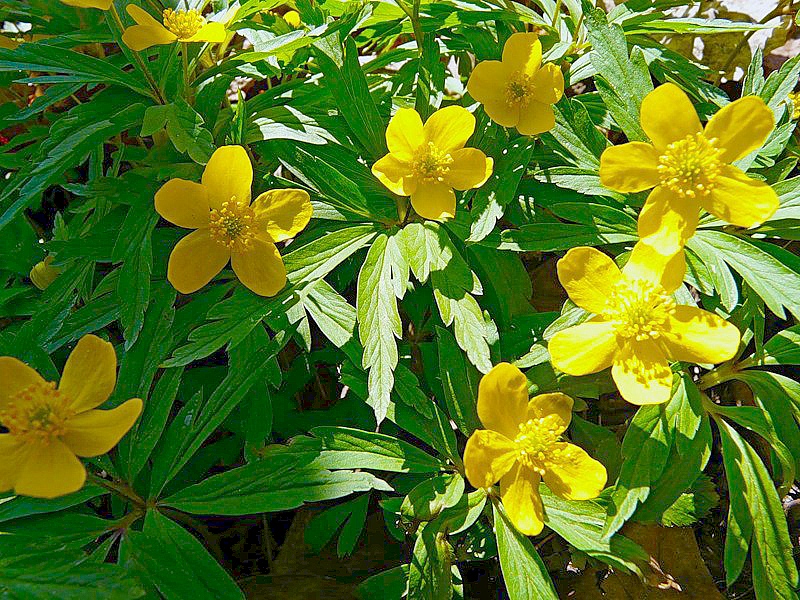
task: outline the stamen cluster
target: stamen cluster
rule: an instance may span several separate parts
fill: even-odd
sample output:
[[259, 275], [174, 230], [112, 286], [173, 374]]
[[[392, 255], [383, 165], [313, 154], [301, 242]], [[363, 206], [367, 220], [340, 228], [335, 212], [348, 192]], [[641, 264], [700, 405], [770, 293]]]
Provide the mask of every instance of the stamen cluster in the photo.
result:
[[419, 178], [428, 181], [432, 181], [443, 182], [445, 177], [450, 170], [453, 160], [452, 156], [448, 153], [441, 151], [433, 142], [429, 142], [420, 146], [415, 153], [411, 164], [411, 168], [414, 175]]
[[505, 94], [506, 98], [506, 103], [510, 106], [515, 106], [524, 107], [528, 105], [533, 91], [533, 82], [531, 76], [521, 71], [517, 71], [511, 77], [506, 86]]
[[69, 407], [70, 401], [57, 389], [55, 382], [44, 382], [30, 385], [13, 396], [10, 401], [0, 412], [0, 423], [9, 430], [9, 434], [23, 438], [26, 442], [41, 442], [47, 444], [53, 439], [65, 434], [67, 421], [76, 413]]
[[557, 417], [553, 415], [528, 420], [519, 425], [519, 432], [514, 441], [518, 454], [519, 462], [538, 473], [544, 475], [547, 463], [557, 459], [557, 454], [561, 451], [555, 446], [558, 441], [563, 430], [559, 425]]
[[252, 229], [255, 213], [251, 207], [238, 203], [234, 197], [228, 202], [223, 203], [221, 208], [212, 210], [210, 216], [210, 235], [213, 240], [231, 249], [243, 250], [249, 247], [255, 234]]
[[188, 39], [194, 35], [207, 23], [198, 10], [181, 10], [165, 9], [162, 14], [163, 18], [163, 23], [166, 28], [180, 39]]
[[669, 145], [659, 159], [658, 171], [662, 184], [682, 197], [695, 198], [707, 195], [712, 189], [723, 165], [716, 139], [708, 139], [702, 133], [689, 135]]
[[660, 286], [645, 280], [636, 279], [634, 280], [624, 280], [617, 283], [607, 303], [607, 309], [604, 314], [615, 324], [617, 334], [626, 338], [634, 338], [638, 341], [658, 338], [664, 330], [670, 316], [675, 310], [676, 304], [673, 298]]

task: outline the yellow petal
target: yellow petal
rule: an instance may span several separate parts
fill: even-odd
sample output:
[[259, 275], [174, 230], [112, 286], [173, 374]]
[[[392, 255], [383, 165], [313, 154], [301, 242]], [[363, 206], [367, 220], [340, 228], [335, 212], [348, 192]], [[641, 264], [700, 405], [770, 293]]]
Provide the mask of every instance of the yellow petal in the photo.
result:
[[483, 104], [485, 112], [489, 116], [491, 120], [500, 125], [506, 127], [516, 127], [520, 119], [520, 105], [517, 103], [509, 104], [504, 97], [497, 99], [492, 99], [486, 100]]
[[599, 372], [611, 366], [615, 355], [618, 350], [617, 336], [613, 327], [610, 323], [600, 320], [591, 320], [558, 332], [550, 339], [548, 346], [552, 364], [556, 368], [565, 373], [576, 376]]
[[416, 188], [411, 195], [411, 204], [417, 214], [426, 219], [440, 221], [454, 217], [456, 208], [456, 198], [453, 189], [448, 185], [444, 183], [418, 181]]
[[548, 393], [535, 396], [529, 401], [527, 409], [527, 419], [536, 419], [550, 417], [555, 417], [561, 432], [567, 429], [571, 421], [573, 404], [573, 399], [562, 393]]
[[520, 113], [519, 120], [516, 127], [519, 133], [523, 135], [536, 135], [551, 130], [555, 125], [555, 115], [552, 106], [532, 99], [526, 106], [520, 108]]
[[386, 131], [386, 139], [389, 152], [394, 155], [396, 159], [406, 162], [411, 161], [415, 151], [425, 140], [424, 130], [421, 118], [415, 109], [408, 108], [400, 108], [391, 119]]
[[519, 432], [519, 425], [526, 420], [528, 400], [528, 382], [526, 377], [516, 366], [503, 362], [495, 366], [480, 380], [477, 404], [478, 417], [486, 428], [503, 434], [506, 438], [514, 439]]
[[660, 179], [657, 169], [658, 165], [659, 153], [651, 144], [639, 142], [633, 142], [610, 147], [602, 153], [599, 172], [601, 184], [605, 187], [613, 190], [626, 193], [643, 191], [658, 185]]
[[162, 26], [154, 26], [134, 25], [125, 29], [122, 36], [122, 41], [131, 49], [135, 51], [141, 51], [155, 45], [160, 45], [169, 44], [177, 40], [177, 36]]
[[301, 22], [301, 18], [298, 12], [293, 10], [290, 10], [283, 14], [282, 17], [285, 22], [292, 27], [296, 28], [300, 26]]
[[0, 389], [0, 409], [2, 409], [12, 397], [25, 388], [32, 385], [44, 383], [44, 379], [33, 369], [16, 358], [4, 356], [0, 358]]
[[197, 42], [220, 43], [226, 40], [227, 33], [223, 24], [219, 22], [209, 22], [202, 27], [196, 34], [182, 41], [188, 42]]
[[2, 456], [2, 460], [0, 460], [0, 492], [5, 492], [13, 489], [23, 464], [25, 463], [26, 456], [30, 447], [16, 437], [9, 434], [0, 434], [0, 456]]
[[283, 261], [275, 244], [261, 237], [256, 237], [247, 251], [233, 253], [231, 261], [233, 269], [241, 283], [256, 294], [263, 296], [273, 296], [283, 289], [286, 283], [286, 271]]
[[447, 184], [458, 190], [466, 190], [482, 186], [492, 174], [493, 166], [493, 159], [488, 157], [480, 150], [473, 148], [464, 148], [451, 153], [453, 162], [446, 176]]
[[207, 228], [194, 231], [180, 240], [174, 248], [169, 258], [167, 278], [176, 290], [184, 294], [193, 293], [209, 283], [227, 264], [231, 255], [230, 250], [226, 247], [213, 241]]
[[500, 433], [489, 430], [475, 430], [468, 440], [464, 453], [464, 463], [466, 475], [471, 484], [476, 488], [488, 488], [500, 480], [514, 465], [517, 455], [513, 441]]
[[93, 335], [89, 334], [82, 337], [67, 359], [58, 388], [71, 402], [71, 408], [79, 413], [92, 409], [106, 401], [112, 393], [116, 383], [116, 368], [117, 360], [113, 345]]
[[431, 142], [441, 151], [447, 153], [463, 148], [468, 140], [474, 132], [476, 122], [474, 117], [471, 113], [461, 106], [452, 105], [435, 111], [426, 122], [424, 126], [425, 142]]
[[406, 161], [399, 159], [397, 154], [387, 154], [376, 162], [372, 168], [372, 173], [391, 191], [396, 194], [403, 196], [409, 196], [416, 186], [407, 185], [414, 180], [411, 177], [411, 165]]
[[670, 359], [695, 363], [721, 363], [734, 357], [738, 349], [741, 336], [737, 327], [716, 315], [696, 307], [680, 305], [668, 321], [668, 328], [663, 333], [663, 341]]
[[109, 10], [113, 0], [61, 0], [61, 2], [67, 5], [82, 8], [95, 8], [103, 10]]
[[562, 71], [558, 66], [552, 63], [547, 63], [539, 69], [533, 77], [532, 82], [534, 86], [534, 98], [541, 103], [549, 104], [553, 104], [559, 101], [563, 95], [564, 89], [564, 80]]
[[505, 103], [506, 94], [505, 89], [505, 84], [510, 78], [514, 70], [508, 65], [504, 65], [501, 61], [486, 60], [478, 63], [473, 70], [467, 83], [467, 90], [472, 97], [480, 103], [484, 103], [490, 100], [496, 101], [501, 100]]
[[565, 442], [560, 442], [555, 445], [557, 452], [548, 462], [543, 478], [545, 483], [556, 495], [569, 500], [589, 500], [597, 497], [603, 489], [607, 481], [607, 471], [602, 464], [588, 455], [581, 447]]
[[679, 251], [694, 234], [699, 220], [699, 210], [698, 203], [694, 200], [681, 198], [665, 187], [658, 186], [650, 194], [638, 218], [638, 233], [642, 242], [646, 243], [665, 255], [673, 254]]
[[759, 225], [770, 218], [778, 208], [780, 203], [777, 194], [766, 182], [749, 178], [746, 174], [736, 167], [727, 164], [722, 170], [710, 194], [701, 200], [703, 208], [715, 216], [734, 225], [747, 228]]
[[86, 478], [86, 472], [84, 466], [62, 441], [55, 439], [46, 444], [36, 444], [31, 446], [27, 453], [27, 457], [20, 468], [14, 488], [16, 494], [21, 495], [44, 498], [54, 498], [72, 493], [82, 488]]
[[259, 229], [264, 228], [274, 242], [280, 242], [294, 237], [307, 226], [313, 213], [313, 209], [309, 195], [306, 191], [297, 189], [275, 189], [262, 194], [252, 203]]
[[759, 96], [747, 96], [733, 102], [719, 110], [708, 122], [704, 133], [707, 138], [716, 138], [718, 142], [718, 147], [722, 150], [721, 159], [729, 163], [740, 159], [762, 146], [773, 129], [775, 125], [773, 112]]
[[589, 247], [578, 247], [569, 250], [565, 256], [557, 262], [557, 271], [559, 280], [573, 302], [580, 307], [592, 313], [602, 313], [606, 308], [606, 304], [615, 286], [621, 279], [621, 274], [619, 269], [611, 258], [599, 250]]
[[633, 404], [639, 405], [664, 403], [670, 400], [673, 376], [666, 358], [663, 352], [654, 341], [650, 340], [629, 342], [615, 358], [612, 368], [612, 376], [622, 397], [627, 401]]
[[161, 22], [157, 20], [148, 12], [135, 4], [128, 4], [126, 7], [126, 11], [134, 20], [139, 25], [149, 27], [159, 27], [166, 29]]
[[681, 284], [685, 275], [686, 267], [685, 257], [683, 249], [671, 255], [663, 255], [656, 249], [640, 240], [634, 247], [628, 262], [623, 269], [623, 273], [628, 280], [644, 280], [659, 285], [668, 293], [674, 292]]
[[219, 209], [223, 203], [234, 199], [241, 204], [249, 204], [251, 197], [251, 190], [253, 178], [253, 171], [250, 159], [242, 146], [234, 145], [219, 147], [212, 155], [204, 171], [202, 178], [202, 184], [207, 188], [210, 208]]
[[0, 48], [7, 49], [11, 49], [11, 50], [15, 49], [19, 46], [19, 42], [5, 35], [0, 34]]
[[525, 535], [538, 535], [543, 530], [544, 520], [544, 510], [538, 489], [541, 479], [539, 473], [518, 464], [500, 480], [501, 498], [506, 512], [509, 518], [518, 530]]
[[104, 454], [112, 449], [130, 429], [142, 411], [142, 399], [134, 398], [111, 410], [91, 410], [78, 415], [67, 421], [66, 432], [61, 439], [74, 454], [84, 457], [92, 457]]
[[503, 62], [511, 67], [515, 70], [522, 70], [529, 75], [533, 75], [541, 65], [542, 55], [542, 46], [537, 34], [520, 32], [511, 35], [504, 45], [502, 57]]
[[182, 179], [172, 179], [164, 184], [155, 194], [155, 208], [160, 216], [174, 224], [182, 227], [195, 229], [208, 226], [210, 211], [207, 190], [203, 185]]
[[641, 124], [643, 129], [658, 150], [663, 150], [670, 144], [687, 136], [701, 131], [701, 125], [695, 109], [688, 97], [677, 85], [667, 83], [658, 87], [644, 98], [641, 109]]

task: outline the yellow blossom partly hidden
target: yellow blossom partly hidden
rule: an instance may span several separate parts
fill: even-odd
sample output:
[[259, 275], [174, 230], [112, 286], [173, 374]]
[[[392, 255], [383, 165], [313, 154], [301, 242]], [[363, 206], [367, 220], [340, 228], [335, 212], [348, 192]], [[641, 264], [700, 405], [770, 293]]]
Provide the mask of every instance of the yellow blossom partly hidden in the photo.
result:
[[672, 295], [682, 282], [686, 267], [683, 251], [667, 258], [650, 246], [639, 242], [635, 246], [628, 262], [621, 271], [610, 257], [591, 247], [572, 248], [557, 264], [559, 280], [575, 304], [595, 315], [585, 322], [556, 333], [548, 344], [553, 366], [566, 373], [577, 376], [598, 372], [611, 366], [612, 376], [623, 398], [636, 405], [664, 403], [670, 398], [673, 378], [669, 360], [704, 364], [719, 363], [733, 358], [739, 346], [740, 332], [735, 326], [716, 315], [693, 306], [677, 305]]
[[294, 28], [298, 28], [301, 24], [301, 20], [300, 15], [297, 11], [291, 10], [282, 15], [283, 20], [289, 25]]
[[95, 8], [103, 10], [107, 10], [111, 7], [113, 0], [61, 0], [61, 2], [67, 5], [82, 8]]
[[562, 393], [541, 394], [528, 400], [528, 380], [518, 368], [508, 363], [500, 363], [482, 378], [479, 386], [477, 412], [485, 430], [476, 430], [468, 440], [464, 453], [466, 476], [475, 488], [488, 488], [499, 481], [502, 501], [509, 518], [520, 531], [528, 536], [542, 532], [545, 518], [539, 487], [542, 478], [552, 492], [565, 499], [586, 500], [597, 497], [607, 482], [607, 472], [603, 465], [589, 456], [583, 449], [561, 439], [571, 420], [573, 400]]
[[198, 290], [214, 278], [230, 261], [235, 274], [244, 285], [257, 294], [264, 296], [274, 296], [286, 285], [286, 269], [275, 243], [292, 238], [308, 224], [312, 214], [312, 207], [308, 193], [297, 189], [276, 189], [261, 194], [251, 206], [252, 165], [244, 148], [240, 146], [225, 146], [216, 150], [207, 164], [200, 183], [175, 178], [164, 184], [155, 195], [155, 208], [162, 217], [178, 226], [196, 230], [180, 240], [171, 253], [168, 266], [168, 279], [179, 292], [187, 294]]
[[550, 63], [542, 65], [542, 45], [535, 33], [515, 33], [507, 41], [504, 47], [501, 61], [482, 61], [476, 65], [467, 84], [467, 90], [473, 98], [482, 104], [488, 116], [499, 125], [516, 128], [522, 135], [534, 135], [548, 131], [555, 125], [555, 117], [552, 105], [561, 99], [564, 89], [563, 74], [557, 65]]
[[796, 120], [800, 119], [800, 92], [791, 92], [788, 94], [788, 98], [791, 109], [791, 119]]
[[492, 173], [493, 160], [477, 149], [464, 147], [475, 130], [475, 118], [470, 112], [459, 106], [450, 106], [436, 111], [423, 126], [420, 115], [414, 109], [402, 108], [392, 117], [386, 132], [386, 137], [389, 153], [373, 165], [372, 172], [391, 191], [401, 196], [410, 196], [413, 209], [425, 219], [440, 220], [455, 216], [456, 202], [454, 188], [461, 191], [482, 186]]
[[19, 46], [19, 42], [16, 40], [3, 34], [0, 34], [0, 48], [7, 49], [11, 49], [11, 50], [15, 49]]
[[601, 157], [600, 180], [605, 187], [621, 192], [637, 192], [653, 188], [640, 214], [638, 225], [640, 238], [666, 255], [675, 254], [695, 232], [701, 208], [722, 220], [743, 227], [752, 227], [760, 224], [772, 216], [779, 206], [778, 196], [767, 183], [751, 178], [731, 163], [746, 156], [763, 144], [774, 127], [773, 113], [759, 96], [747, 96], [729, 104], [717, 112], [703, 129], [695, 109], [686, 94], [676, 85], [664, 84], [646, 96], [641, 106], [641, 124], [652, 143], [632, 142], [606, 149]]
[[116, 356], [112, 345], [93, 335], [85, 335], [78, 343], [66, 362], [59, 385], [46, 381], [34, 370], [14, 357], [0, 357], [0, 423], [8, 432], [0, 435], [0, 491], [14, 490], [17, 495], [51, 498], [75, 492], [84, 486], [86, 471], [78, 457], [93, 457], [106, 453], [114, 447], [132, 426], [141, 413], [142, 401], [136, 397], [111, 410], [94, 410], [108, 399], [116, 384]]
[[124, 43], [133, 50], [140, 51], [155, 45], [169, 44], [177, 41], [182, 42], [200, 42], [219, 43], [224, 41], [227, 35], [224, 25], [218, 22], [207, 22], [200, 12], [196, 10], [181, 10], [165, 9], [162, 14], [163, 24], [159, 22], [143, 9], [135, 5], [128, 5], [126, 9], [129, 15], [136, 21], [136, 25], [126, 28], [122, 37]]
[[60, 268], [51, 266], [53, 260], [53, 256], [47, 256], [44, 260], [39, 262], [31, 270], [29, 276], [32, 282], [38, 289], [43, 290], [50, 286], [62, 270]]

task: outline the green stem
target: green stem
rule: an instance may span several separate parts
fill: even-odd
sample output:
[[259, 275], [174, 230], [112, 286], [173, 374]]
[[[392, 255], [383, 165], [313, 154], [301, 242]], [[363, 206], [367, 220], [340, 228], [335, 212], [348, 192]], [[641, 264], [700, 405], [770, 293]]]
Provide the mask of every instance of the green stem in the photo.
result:
[[557, 24], [559, 20], [562, 4], [563, 0], [557, 0], [553, 15], [552, 26], [555, 30]]
[[182, 41], [182, 49], [181, 49], [183, 68], [184, 96], [187, 102], [190, 102], [191, 88], [189, 71], [188, 50], [189, 50], [188, 43]]
[[126, 499], [139, 508], [146, 508], [146, 503], [131, 487], [124, 483], [120, 482], [116, 482], [104, 479], [94, 474], [91, 473], [87, 475], [89, 481], [107, 489]]
[[396, 0], [397, 4], [408, 17], [411, 21], [415, 39], [418, 47], [418, 53], [422, 55], [422, 44], [424, 36], [419, 20], [420, 6], [420, 0], [414, 0], [412, 9], [410, 10], [406, 5], [404, 0]]
[[698, 383], [698, 388], [701, 390], [705, 390], [735, 378], [738, 371], [742, 369], [743, 363], [738, 364], [730, 363], [726, 363], [707, 373], [701, 377]]
[[[149, 69], [137, 51], [131, 51], [130, 53], [142, 73], [147, 81], [153, 93], [154, 100], [161, 104], [167, 104], [167, 103], [157, 83], [153, 77]], [[122, 21], [114, 3], [112, 1], [110, 12], [121, 36], [124, 31], [125, 27]]]

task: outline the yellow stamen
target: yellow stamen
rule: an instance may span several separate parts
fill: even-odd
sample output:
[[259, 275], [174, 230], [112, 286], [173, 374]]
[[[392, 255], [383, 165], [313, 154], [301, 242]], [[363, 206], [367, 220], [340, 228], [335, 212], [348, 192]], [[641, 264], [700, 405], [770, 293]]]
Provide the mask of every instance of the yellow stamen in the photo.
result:
[[255, 213], [251, 207], [238, 203], [234, 196], [231, 201], [223, 203], [221, 208], [212, 210], [210, 217], [210, 234], [213, 240], [235, 251], [241, 251], [249, 248], [255, 235], [252, 229]]
[[532, 77], [524, 72], [519, 71], [514, 73], [509, 81], [506, 85], [506, 103], [510, 106], [515, 106], [524, 107], [528, 105], [533, 94], [534, 88]]
[[634, 338], [638, 341], [657, 338], [661, 335], [671, 314], [675, 311], [676, 304], [673, 298], [660, 286], [645, 280], [637, 279], [635, 280], [624, 280], [617, 283], [610, 297], [607, 301], [607, 309], [604, 314], [608, 318], [614, 323], [618, 335], [627, 338]]
[[717, 139], [707, 139], [702, 133], [688, 135], [684, 138], [669, 145], [659, 159], [658, 171], [661, 179], [661, 184], [665, 186], [682, 197], [694, 198], [705, 196], [713, 189], [717, 177], [723, 164], [720, 158], [720, 151], [717, 146]]
[[556, 445], [562, 432], [558, 419], [554, 414], [529, 420], [519, 425], [519, 432], [514, 441], [518, 454], [519, 462], [543, 476], [549, 463], [557, 462], [560, 451]]
[[70, 401], [61, 392], [56, 389], [56, 384], [52, 382], [32, 384], [14, 395], [0, 413], [0, 423], [9, 430], [9, 434], [23, 438], [27, 442], [38, 442], [48, 444], [52, 439], [60, 437], [66, 433], [66, 422], [76, 413], [70, 407]]
[[195, 10], [181, 10], [165, 9], [162, 14], [164, 26], [181, 40], [191, 38], [207, 23], [201, 15], [199, 11]]
[[429, 144], [420, 146], [415, 153], [412, 161], [411, 168], [415, 176], [426, 181], [436, 181], [440, 182], [444, 181], [444, 177], [448, 173], [453, 162], [452, 156], [448, 153], [442, 151], [432, 142], [427, 142]]

